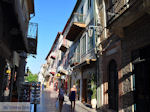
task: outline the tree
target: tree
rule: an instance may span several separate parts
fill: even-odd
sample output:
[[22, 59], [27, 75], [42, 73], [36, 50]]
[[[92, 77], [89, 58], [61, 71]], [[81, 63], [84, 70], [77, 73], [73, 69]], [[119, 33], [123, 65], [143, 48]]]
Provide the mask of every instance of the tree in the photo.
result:
[[28, 72], [29, 75], [24, 79], [28, 82], [38, 82], [38, 75], [36, 74], [32, 74], [30, 70]]

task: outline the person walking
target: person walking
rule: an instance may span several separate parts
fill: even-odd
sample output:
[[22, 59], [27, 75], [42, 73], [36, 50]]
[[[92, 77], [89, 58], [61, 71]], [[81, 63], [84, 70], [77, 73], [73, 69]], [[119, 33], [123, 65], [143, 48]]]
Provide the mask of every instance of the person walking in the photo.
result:
[[59, 96], [58, 94], [59, 102], [59, 112], [63, 111], [62, 110], [64, 98], [64, 86], [62, 84], [59, 90]]
[[75, 102], [77, 90], [75, 85], [74, 84], [70, 91], [69, 98], [71, 102], [71, 112], [73, 111], [74, 112], [75, 108]]

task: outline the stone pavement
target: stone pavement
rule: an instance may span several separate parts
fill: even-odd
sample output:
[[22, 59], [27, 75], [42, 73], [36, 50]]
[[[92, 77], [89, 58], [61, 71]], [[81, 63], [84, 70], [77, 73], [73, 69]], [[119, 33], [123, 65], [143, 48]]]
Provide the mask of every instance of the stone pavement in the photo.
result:
[[[52, 89], [54, 88], [47, 88], [49, 89], [44, 89], [41, 95], [41, 100], [40, 104], [38, 104], [37, 108], [37, 112], [57, 112], [55, 104], [56, 104], [56, 102], [58, 94], [57, 92]], [[76, 103], [75, 112], [96, 112], [96, 110], [94, 109], [90, 109], [92, 108], [87, 107], [79, 101], [76, 101]], [[70, 106], [71, 104], [69, 100], [68, 95], [67, 97], [66, 95], [64, 100], [62, 112], [71, 112]]]

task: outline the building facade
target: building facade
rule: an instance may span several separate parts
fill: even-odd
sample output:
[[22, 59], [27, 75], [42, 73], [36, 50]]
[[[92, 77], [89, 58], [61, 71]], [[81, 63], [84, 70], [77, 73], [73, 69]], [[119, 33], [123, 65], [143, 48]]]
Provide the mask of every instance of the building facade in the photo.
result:
[[99, 108], [103, 111], [120, 112], [144, 112], [149, 111], [149, 91], [147, 86], [149, 81], [149, 79], [147, 75], [149, 72], [147, 69], [149, 61], [149, 53], [145, 53], [149, 47], [149, 34], [147, 30], [149, 25], [149, 2], [145, 0], [141, 0], [137, 1], [135, 0], [127, 1], [119, 0], [115, 1], [111, 0], [105, 0], [99, 3], [99, 10], [102, 23], [105, 25], [105, 29], [100, 37], [102, 41], [100, 42], [102, 51], [100, 55], [102, 61], [100, 62], [101, 66], [102, 74], [100, 74], [102, 81], [100, 85], [102, 86], [102, 101]]
[[[68, 94], [71, 87], [75, 84], [77, 88], [77, 99], [84, 103], [91, 105], [91, 101], [93, 97], [97, 99], [97, 110], [104, 112], [147, 112], [150, 110], [149, 105], [150, 98], [149, 87], [148, 87], [150, 80], [149, 74], [150, 60], [149, 50], [150, 46], [150, 35], [149, 31], [150, 21], [150, 4], [149, 0], [78, 0], [69, 18], [63, 31], [62, 30], [63, 41], [58, 45], [63, 54], [59, 54], [62, 56], [59, 61], [59, 64], [57, 64], [55, 73], [63, 74], [65, 78], [64, 82], [67, 86], [66, 90]], [[69, 47], [67, 47], [66, 40], [69, 40], [71, 43]], [[93, 89], [96, 85], [96, 95]]]
[[[25, 70], [26, 60], [25, 62], [26, 57], [26, 53], [36, 54], [37, 40], [37, 30], [36, 28], [34, 38], [31, 34], [29, 37], [28, 33], [29, 33], [28, 29], [32, 27], [29, 27], [34, 25], [29, 24], [31, 17], [35, 15], [34, 8], [34, 0], [26, 0], [28, 1], [21, 0], [17, 0], [9, 1], [1, 0], [0, 3], [0, 62], [1, 64], [0, 69], [0, 73], [1, 77], [0, 78], [0, 82], [3, 84], [0, 84], [0, 101], [4, 101], [5, 98], [4, 93], [5, 89], [8, 88], [10, 92], [8, 97], [9, 101], [12, 101], [13, 94], [12, 96], [13, 91], [17, 91], [16, 93], [18, 98], [19, 88], [15, 87], [18, 86], [13, 83], [15, 83], [20, 85], [21, 84], [19, 83], [24, 81]], [[29, 44], [33, 42], [32, 46]], [[11, 72], [5, 72], [9, 70]], [[37, 29], [37, 24], [36, 23], [36, 27]], [[31, 39], [28, 38], [33, 38]]]

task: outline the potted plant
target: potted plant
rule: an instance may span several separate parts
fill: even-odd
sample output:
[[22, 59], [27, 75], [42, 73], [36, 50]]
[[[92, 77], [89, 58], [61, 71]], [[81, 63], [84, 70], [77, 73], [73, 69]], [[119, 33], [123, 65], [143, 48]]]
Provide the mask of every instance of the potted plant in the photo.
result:
[[95, 80], [91, 80], [91, 92], [92, 90], [91, 102], [92, 108], [96, 108], [97, 103], [96, 96], [96, 91], [97, 93], [96, 89], [96, 85], [94, 81]]

